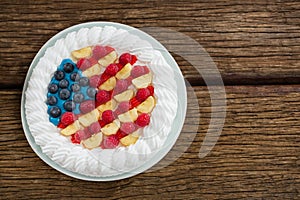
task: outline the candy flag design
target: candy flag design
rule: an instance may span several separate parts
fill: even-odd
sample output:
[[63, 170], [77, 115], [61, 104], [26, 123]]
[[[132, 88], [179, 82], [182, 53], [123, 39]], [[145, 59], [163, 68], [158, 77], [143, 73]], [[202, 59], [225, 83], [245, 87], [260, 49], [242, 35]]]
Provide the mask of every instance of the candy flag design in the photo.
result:
[[118, 57], [117, 53], [113, 47], [96, 45], [97, 46], [90, 46], [71, 52], [72, 59], [64, 59], [54, 73], [48, 86], [47, 99], [46, 103], [48, 107], [49, 121], [59, 128], [62, 135], [69, 137], [71, 142], [75, 144], [80, 144], [85, 148], [89, 149], [100, 148], [106, 149], [117, 148], [121, 146], [127, 146], [135, 144], [139, 137], [141, 137], [143, 128], [150, 124], [151, 117], [151, 113], [156, 104], [155, 90], [152, 81], [153, 75], [149, 67], [137, 65], [137, 57], [129, 53], [124, 53]]

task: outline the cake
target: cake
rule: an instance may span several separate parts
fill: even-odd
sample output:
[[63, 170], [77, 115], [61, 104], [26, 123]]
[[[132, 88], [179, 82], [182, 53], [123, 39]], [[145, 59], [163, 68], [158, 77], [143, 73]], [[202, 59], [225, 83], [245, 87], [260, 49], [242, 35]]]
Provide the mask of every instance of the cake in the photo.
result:
[[110, 26], [96, 27], [82, 28], [77, 31], [70, 32], [56, 41], [54, 45], [48, 48], [35, 67], [29, 80], [25, 96], [25, 104], [26, 118], [30, 132], [34, 138], [35, 142], [50, 159], [67, 170], [84, 175], [98, 177], [104, 177], [116, 175], [132, 171], [141, 166], [155, 155], [162, 148], [171, 129], [172, 123], [177, 113], [177, 89], [173, 70], [165, 60], [160, 51], [153, 48], [151, 44], [126, 30]]

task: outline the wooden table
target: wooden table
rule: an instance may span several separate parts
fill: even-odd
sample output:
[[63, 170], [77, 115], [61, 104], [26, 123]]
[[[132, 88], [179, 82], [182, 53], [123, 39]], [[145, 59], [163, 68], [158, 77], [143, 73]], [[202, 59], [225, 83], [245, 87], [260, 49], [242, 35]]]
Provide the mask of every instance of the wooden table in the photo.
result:
[[[0, 199], [90, 199], [94, 198], [113, 199], [239, 199], [243, 198], [258, 199], [300, 199], [300, 57], [300, 3], [296, 1], [207, 1], [137, 1], [133, 2], [113, 0], [107, 1], [20, 1], [2, 0], [0, 7], [1, 28], [0, 33], [0, 56], [1, 60], [0, 99]], [[33, 152], [26, 139], [22, 128], [20, 116], [20, 101], [24, 80], [32, 59], [46, 41], [61, 30], [73, 25], [91, 21], [110, 21], [122, 23], [139, 28], [155, 26], [167, 28], [186, 34], [201, 44], [215, 61], [224, 81], [227, 97], [227, 115], [222, 133], [213, 150], [204, 158], [198, 158], [199, 150], [208, 129], [211, 113], [213, 109], [207, 88], [201, 76], [196, 72], [191, 64], [178, 55], [173, 54], [185, 77], [193, 85], [189, 89], [189, 96], [194, 91], [199, 100], [195, 103], [189, 101], [190, 112], [181, 133], [182, 137], [190, 134], [192, 129], [198, 131], [192, 143], [176, 161], [162, 169], [115, 182], [89, 182], [74, 179], [60, 173], [46, 164]], [[193, 112], [193, 108], [197, 108], [197, 102], [200, 109], [200, 125], [195, 124], [199, 112]], [[173, 151], [186, 145], [179, 141]]]

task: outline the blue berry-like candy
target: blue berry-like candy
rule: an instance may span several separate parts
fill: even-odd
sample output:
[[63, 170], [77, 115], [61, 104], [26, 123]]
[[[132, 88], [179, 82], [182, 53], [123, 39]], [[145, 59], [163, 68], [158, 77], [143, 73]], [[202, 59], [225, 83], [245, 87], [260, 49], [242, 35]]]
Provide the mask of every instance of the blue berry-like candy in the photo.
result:
[[80, 104], [72, 101], [73, 97], [76, 93], [81, 93], [85, 96], [78, 96], [76, 100], [84, 101], [88, 97], [86, 93], [87, 87], [82, 87], [79, 85], [79, 81], [82, 76], [82, 72], [78, 69], [75, 63], [70, 59], [64, 59], [58, 67], [56, 71], [55, 71], [48, 87], [47, 99], [46, 103], [48, 107], [49, 121], [57, 126], [60, 122], [61, 116], [66, 112], [72, 112], [78, 114], [80, 114], [79, 108]]
[[60, 99], [65, 100], [67, 100], [69, 98], [71, 94], [69, 90], [67, 89], [62, 89], [59, 93], [59, 95]]
[[98, 91], [94, 88], [91, 87], [87, 89], [87, 95], [92, 98], [94, 98], [97, 92]]
[[82, 93], [78, 93], [73, 96], [73, 101], [76, 103], [81, 103], [84, 99], [84, 95]]
[[66, 79], [62, 79], [59, 83], [59, 87], [62, 88], [67, 88], [69, 84], [69, 83]]
[[79, 80], [79, 85], [82, 86], [88, 86], [89, 84], [89, 79], [86, 77], [81, 77]]
[[70, 100], [66, 101], [63, 105], [63, 107], [64, 107], [66, 111], [72, 112], [75, 108], [75, 106], [76, 106], [74, 102]]
[[79, 81], [80, 77], [80, 75], [76, 72], [75, 72], [70, 75], [70, 79], [75, 82], [75, 81]]
[[58, 70], [56, 71], [55, 71], [54, 75], [55, 79], [59, 81], [63, 79], [65, 77], [65, 73], [62, 71]]
[[57, 102], [57, 98], [55, 96], [51, 96], [47, 98], [47, 104], [50, 105], [55, 105]]
[[51, 83], [50, 85], [49, 83], [48, 90], [49, 92], [53, 94], [55, 94], [58, 90], [58, 85], [53, 83]]
[[61, 109], [59, 107], [55, 106], [54, 106], [50, 108], [49, 113], [51, 117], [55, 118], [59, 117], [61, 113]]
[[74, 65], [70, 63], [65, 63], [63, 67], [64, 71], [67, 73], [71, 73], [74, 69]]
[[74, 83], [71, 87], [71, 89], [73, 92], [77, 92], [80, 91], [81, 88], [78, 83]]

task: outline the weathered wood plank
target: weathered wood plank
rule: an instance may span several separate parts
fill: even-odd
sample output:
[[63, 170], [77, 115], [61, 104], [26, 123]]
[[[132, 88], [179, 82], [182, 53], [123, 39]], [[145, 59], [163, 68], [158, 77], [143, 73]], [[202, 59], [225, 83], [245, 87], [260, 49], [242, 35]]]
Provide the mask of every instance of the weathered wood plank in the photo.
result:
[[[44, 43], [58, 32], [72, 25], [84, 22], [95, 21], [112, 21], [127, 24], [138, 28], [149, 27], [165, 27], [186, 34], [201, 44], [212, 57], [217, 65], [225, 83], [229, 85], [242, 84], [298, 84], [300, 80], [300, 39], [299, 35], [300, 29], [300, 3], [292, 1], [264, 2], [258, 0], [254, 2], [226, 1], [221, 0], [200, 2], [196, 1], [139, 1], [135, 2], [119, 1], [11, 1], [3, 0], [0, 6], [0, 48], [1, 66], [0, 84], [1, 88], [21, 87], [30, 64], [35, 55]], [[203, 80], [190, 63], [179, 56], [175, 56], [185, 76], [193, 84], [204, 84]], [[187, 46], [183, 42], [182, 48], [188, 50]]]
[[[212, 110], [209, 94], [206, 87], [199, 87], [189, 88], [189, 97], [193, 97], [193, 88], [198, 99], [196, 102], [189, 98], [187, 119], [179, 140], [169, 155], [175, 155], [183, 149], [188, 148], [177, 160], [166, 167], [159, 170], [146, 173], [124, 180], [112, 182], [98, 183], [76, 180], [61, 174], [48, 166], [34, 154], [26, 140], [21, 127], [20, 116], [20, 98], [21, 94], [20, 90], [0, 91], [0, 187], [1, 199], [55, 199], [59, 198], [90, 199], [94, 198], [117, 199], [121, 198], [126, 199], [138, 198], [151, 199], [155, 198], [160, 199], [213, 199], [223, 199], [260, 198], [273, 199], [297, 199], [300, 195], [300, 173], [299, 169], [300, 161], [299, 149], [300, 145], [300, 90], [298, 84], [289, 86], [227, 86], [227, 115], [223, 131], [216, 145], [211, 153], [201, 160], [198, 156], [200, 147], [207, 131]], [[195, 137], [190, 146], [187, 140], [191, 135]], [[198, 105], [200, 112], [200, 124], [198, 125], [199, 114]], [[161, 162], [166, 163], [169, 157]], [[191, 132], [197, 129], [197, 133]]]

